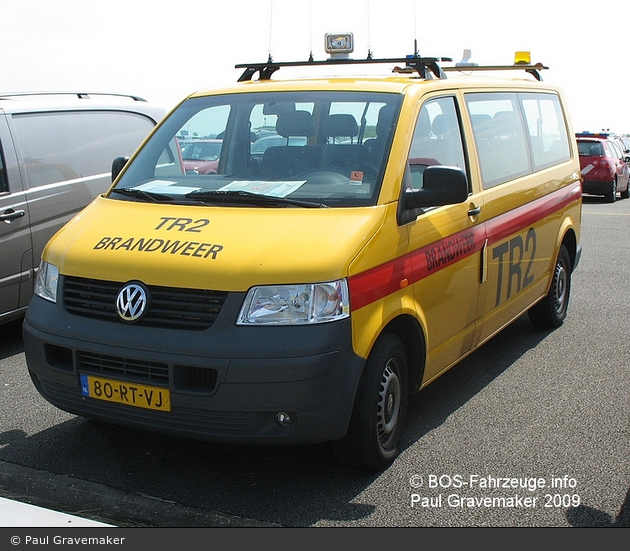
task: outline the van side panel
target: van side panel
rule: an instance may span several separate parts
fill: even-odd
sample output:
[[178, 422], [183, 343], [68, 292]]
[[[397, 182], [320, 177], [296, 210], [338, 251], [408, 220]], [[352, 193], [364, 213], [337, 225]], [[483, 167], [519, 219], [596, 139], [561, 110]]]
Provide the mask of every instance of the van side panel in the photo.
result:
[[29, 212], [11, 136], [4, 113], [0, 109], [0, 169], [4, 172], [0, 184], [0, 249], [2, 253], [2, 262], [0, 262], [0, 321], [7, 321], [16, 317], [16, 309], [26, 307], [31, 296], [30, 287], [32, 281], [33, 267]]
[[548, 92], [514, 91], [464, 93], [476, 156], [476, 178], [485, 198], [481, 216], [486, 228], [487, 248], [484, 252], [484, 273], [479, 332], [476, 338], [476, 346], [484, 342], [546, 295], [550, 286], [559, 249], [565, 232], [569, 229], [576, 232], [578, 240], [581, 208], [581, 192], [575, 142], [559, 94]]
[[421, 312], [426, 321], [425, 331], [427, 355], [424, 380], [425, 384], [469, 352], [472, 346], [478, 312], [478, 300], [480, 281], [480, 251], [484, 241], [483, 226], [475, 224], [468, 216], [468, 202], [462, 204], [443, 207], [421, 216], [409, 227], [411, 266], [410, 280], [414, 283], [414, 294], [417, 312]]
[[[547, 180], [550, 173], [538, 176], [538, 189], [529, 182], [505, 184], [514, 188], [510, 196], [524, 205], [505, 211], [501, 206], [503, 194], [499, 188], [488, 193], [486, 204], [488, 242], [487, 259], [487, 273], [485, 301], [482, 307], [483, 317], [477, 340], [482, 343], [545, 295], [549, 287], [561, 240], [560, 232], [566, 218], [579, 220], [579, 210], [580, 186], [579, 182], [568, 183], [572, 174], [566, 174], [567, 181]], [[541, 191], [553, 186], [557, 189], [548, 194], [541, 196]], [[525, 202], [534, 192], [540, 196], [529, 202]], [[567, 171], [566, 167], [551, 172]]]

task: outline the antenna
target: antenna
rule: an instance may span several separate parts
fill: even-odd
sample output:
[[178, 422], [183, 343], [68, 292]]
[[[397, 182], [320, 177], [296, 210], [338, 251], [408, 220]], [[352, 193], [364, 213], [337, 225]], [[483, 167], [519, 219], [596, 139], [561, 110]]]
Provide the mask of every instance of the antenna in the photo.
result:
[[368, 47], [368, 51], [367, 58], [370, 59], [372, 58], [371, 39], [371, 29], [370, 27], [371, 19], [370, 0], [367, 0], [367, 31]]
[[273, 0], [270, 0], [269, 21], [269, 35], [268, 58], [268, 63], [272, 62], [272, 51], [271, 47], [273, 32]]
[[414, 47], [414, 56], [418, 57], [420, 55], [419, 54], [417, 46], [417, 13], [416, 15], [417, 0], [413, 0], [413, 25]]
[[313, 61], [313, 36], [312, 9], [312, 0], [309, 0], [309, 38], [310, 46], [309, 61]]

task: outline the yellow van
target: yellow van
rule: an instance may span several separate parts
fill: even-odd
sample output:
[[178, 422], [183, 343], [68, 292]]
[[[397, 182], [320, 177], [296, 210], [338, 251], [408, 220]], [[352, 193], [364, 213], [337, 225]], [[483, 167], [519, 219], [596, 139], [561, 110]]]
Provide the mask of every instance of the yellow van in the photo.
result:
[[[479, 66], [460, 75], [459, 68], [442, 66], [448, 59], [411, 56], [403, 58], [304, 62], [313, 69], [380, 62], [393, 72], [383, 76], [350, 76], [284, 80], [277, 76], [298, 62], [237, 65], [244, 73], [234, 88], [196, 92], [185, 99], [162, 121], [131, 160], [116, 161], [113, 186], [51, 239], [43, 253], [35, 294], [23, 322], [26, 359], [36, 388], [49, 402], [68, 412], [140, 429], [218, 442], [252, 444], [300, 444], [332, 441], [340, 462], [373, 470], [385, 469], [398, 455], [408, 395], [423, 388], [526, 312], [534, 324], [548, 328], [560, 326], [567, 315], [572, 272], [579, 262], [581, 206], [580, 171], [574, 134], [560, 90], [542, 83], [537, 66], [518, 65], [518, 78], [488, 78]], [[206, 174], [184, 165], [181, 145], [196, 140], [221, 140], [215, 171]]]

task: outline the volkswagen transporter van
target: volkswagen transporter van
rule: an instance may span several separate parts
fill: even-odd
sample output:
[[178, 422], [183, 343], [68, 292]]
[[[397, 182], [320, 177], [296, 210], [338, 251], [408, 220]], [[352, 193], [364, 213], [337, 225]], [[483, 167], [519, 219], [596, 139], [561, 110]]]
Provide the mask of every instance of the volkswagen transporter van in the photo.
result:
[[166, 112], [136, 97], [107, 94], [63, 93], [0, 94], [0, 245], [2, 252], [0, 267], [0, 323], [23, 316], [32, 294], [36, 272], [44, 245], [53, 234], [99, 194], [107, 190], [111, 184], [112, 156], [131, 155]]
[[[127, 163], [117, 161], [115, 183], [52, 239], [44, 250], [36, 290], [25, 317], [24, 334], [27, 365], [37, 390], [54, 405], [71, 413], [140, 429], [217, 442], [249, 444], [300, 444], [332, 441], [340, 462], [379, 471], [397, 457], [409, 393], [421, 390], [526, 312], [538, 327], [558, 328], [567, 316], [572, 273], [580, 257], [581, 183], [574, 133], [559, 89], [541, 82], [539, 68], [525, 63], [504, 79], [482, 77], [483, 66], [460, 75], [457, 67], [442, 67], [447, 59], [412, 56], [404, 58], [304, 62], [314, 77], [287, 81], [278, 76], [299, 62], [244, 64], [239, 82], [231, 88], [194, 93], [179, 104]], [[193, 131], [201, 139], [222, 140], [215, 174], [186, 171], [179, 144]], [[342, 64], [383, 63], [391, 73], [381, 76], [317, 78], [316, 71]], [[281, 143], [252, 156], [261, 133], [281, 136]]]

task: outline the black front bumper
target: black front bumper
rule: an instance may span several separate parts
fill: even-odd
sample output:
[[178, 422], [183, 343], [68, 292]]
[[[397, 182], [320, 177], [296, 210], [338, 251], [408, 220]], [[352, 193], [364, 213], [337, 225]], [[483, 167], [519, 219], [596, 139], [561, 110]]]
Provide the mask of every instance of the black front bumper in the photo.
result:
[[[69, 314], [60, 306], [35, 297], [28, 309], [23, 326], [24, 344], [28, 368], [38, 390], [50, 403], [70, 413], [155, 432], [225, 443], [295, 444], [314, 443], [339, 439], [346, 433], [364, 360], [352, 351], [351, 320], [297, 327], [243, 327], [234, 325], [235, 313], [243, 298], [238, 296], [228, 301], [211, 329], [200, 331], [130, 326], [121, 322], [97, 320]], [[165, 412], [110, 402], [84, 396], [81, 389], [80, 373], [169, 389], [172, 411]], [[289, 424], [278, 423], [277, 416], [282, 411], [292, 420]]]

